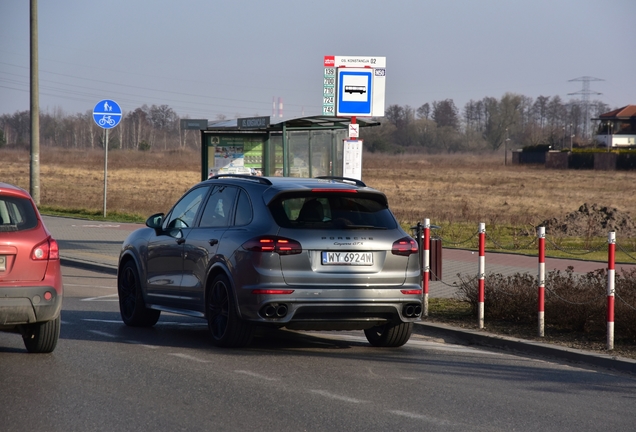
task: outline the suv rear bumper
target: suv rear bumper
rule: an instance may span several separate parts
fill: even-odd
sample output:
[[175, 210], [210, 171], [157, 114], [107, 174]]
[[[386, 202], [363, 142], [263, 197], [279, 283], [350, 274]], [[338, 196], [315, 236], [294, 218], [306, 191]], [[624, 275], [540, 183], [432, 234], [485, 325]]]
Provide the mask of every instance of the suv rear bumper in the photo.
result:
[[365, 329], [391, 322], [415, 322], [421, 320], [422, 306], [422, 301], [420, 296], [411, 295], [399, 300], [395, 298], [379, 300], [357, 299], [318, 299], [311, 301], [291, 296], [262, 296], [267, 298], [260, 302], [253, 304], [241, 306], [241, 314], [244, 319], [255, 322], [293, 329], [314, 330], [356, 330]]
[[[21, 286], [14, 288], [6, 288], [4, 287], [0, 289], [0, 330], [11, 329], [17, 325], [28, 324], [53, 320], [59, 316], [62, 304], [62, 297], [53, 286]], [[46, 293], [50, 293], [51, 298], [46, 301]]]

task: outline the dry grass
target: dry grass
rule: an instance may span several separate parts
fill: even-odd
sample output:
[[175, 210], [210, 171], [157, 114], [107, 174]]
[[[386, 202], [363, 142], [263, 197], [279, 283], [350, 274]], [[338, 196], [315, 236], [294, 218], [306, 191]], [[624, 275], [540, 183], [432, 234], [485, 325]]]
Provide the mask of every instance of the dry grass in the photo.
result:
[[[585, 170], [549, 170], [536, 166], [503, 166], [503, 158], [499, 155], [402, 155], [364, 154], [363, 178], [367, 184], [385, 192], [396, 216], [405, 226], [430, 217], [432, 223], [453, 222], [482, 222], [495, 225], [535, 226], [550, 217], [562, 217], [585, 203], [596, 203], [632, 213], [636, 210], [636, 195], [632, 191], [636, 182], [636, 172], [616, 171], [612, 172]], [[167, 209], [186, 190], [200, 180], [200, 154], [192, 151], [152, 152], [109, 151], [107, 210], [146, 216]], [[88, 151], [43, 148], [41, 152], [41, 204], [46, 206], [99, 211], [103, 209], [104, 155], [102, 150]], [[0, 180], [16, 184], [29, 190], [29, 152], [0, 149]]]
[[[108, 159], [107, 210], [144, 216], [167, 210], [187, 189], [198, 182], [200, 178], [200, 164], [198, 154], [192, 152], [154, 153], [146, 153], [123, 151], [110, 151]], [[40, 173], [40, 203], [47, 206], [72, 209], [99, 210], [103, 209], [104, 188], [104, 155], [102, 151], [71, 151], [47, 148], [41, 152]], [[8, 151], [0, 151], [0, 180], [29, 189], [29, 156], [28, 152]]]
[[396, 216], [404, 223], [412, 223], [428, 217], [433, 222], [484, 222], [488, 224], [535, 225], [551, 217], [559, 217], [576, 210], [584, 203], [596, 203], [632, 213], [636, 210], [636, 194], [631, 192], [636, 184], [636, 172], [619, 171], [567, 170], [546, 170], [543, 166], [515, 165], [504, 166], [502, 157], [498, 155], [411, 155], [390, 156], [377, 154], [365, 154], [363, 176], [366, 183], [385, 192]]

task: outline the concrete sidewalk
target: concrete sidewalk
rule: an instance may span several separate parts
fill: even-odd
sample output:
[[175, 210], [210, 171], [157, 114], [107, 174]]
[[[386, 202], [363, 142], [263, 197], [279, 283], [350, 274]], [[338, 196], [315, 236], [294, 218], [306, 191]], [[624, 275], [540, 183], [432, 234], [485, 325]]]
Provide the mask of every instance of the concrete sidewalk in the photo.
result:
[[[44, 222], [59, 244], [61, 261], [63, 265], [79, 267], [110, 274], [117, 274], [117, 263], [122, 243], [131, 232], [145, 225], [139, 224], [108, 222], [96, 222], [88, 220], [47, 216], [43, 216]], [[509, 351], [551, 358], [583, 365], [591, 365], [636, 374], [636, 360], [565, 348], [545, 343], [539, 343], [501, 336], [478, 330], [467, 330], [423, 321], [416, 324], [416, 333], [444, 339], [450, 342], [486, 346]], [[453, 283], [458, 280], [456, 273], [477, 274], [477, 254], [471, 251], [452, 249], [443, 249], [443, 281], [431, 283], [431, 297], [451, 297], [454, 293]], [[519, 255], [486, 252], [486, 271], [510, 274], [518, 272], [536, 274], [538, 266], [537, 258]], [[564, 270], [571, 265], [576, 273], [584, 273], [608, 266], [604, 263], [575, 260], [547, 258], [546, 263], [546, 271], [555, 269]], [[616, 265], [617, 273], [622, 268], [636, 268], [636, 265], [621, 266]]]

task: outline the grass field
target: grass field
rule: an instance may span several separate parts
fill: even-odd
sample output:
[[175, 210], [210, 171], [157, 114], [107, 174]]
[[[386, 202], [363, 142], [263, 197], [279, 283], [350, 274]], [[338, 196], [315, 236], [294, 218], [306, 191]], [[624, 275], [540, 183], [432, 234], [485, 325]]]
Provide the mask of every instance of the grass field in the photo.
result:
[[[387, 194], [392, 209], [402, 223], [411, 224], [429, 217], [432, 223], [453, 222], [483, 222], [494, 225], [512, 225], [533, 227], [550, 217], [561, 217], [585, 203], [595, 203], [632, 213], [636, 212], [636, 171], [547, 170], [541, 166], [522, 165], [504, 166], [500, 155], [390, 155], [365, 153], [363, 160], [363, 180], [370, 186], [381, 190]], [[186, 190], [200, 180], [200, 155], [193, 151], [151, 152], [109, 151], [107, 210], [145, 215], [164, 210]], [[102, 150], [89, 151], [43, 148], [40, 157], [41, 204], [47, 206], [99, 210], [103, 209], [104, 155]], [[29, 189], [29, 152], [0, 149], [0, 179]]]

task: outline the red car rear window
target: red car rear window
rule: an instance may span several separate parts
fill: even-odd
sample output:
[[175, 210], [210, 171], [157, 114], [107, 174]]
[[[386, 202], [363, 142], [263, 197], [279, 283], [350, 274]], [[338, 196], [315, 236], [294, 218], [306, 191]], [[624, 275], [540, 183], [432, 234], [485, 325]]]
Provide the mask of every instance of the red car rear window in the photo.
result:
[[21, 231], [35, 228], [38, 224], [36, 213], [30, 200], [23, 198], [0, 196], [0, 233], [7, 232]]

